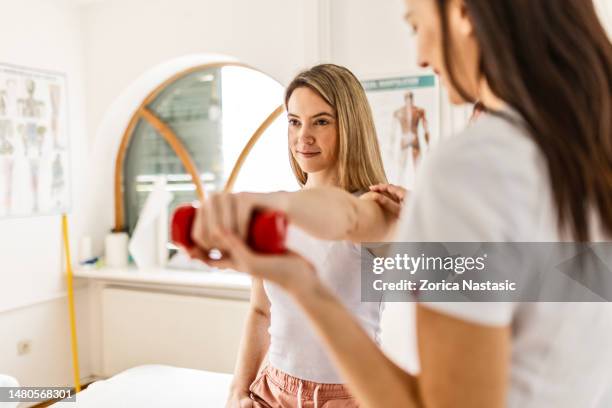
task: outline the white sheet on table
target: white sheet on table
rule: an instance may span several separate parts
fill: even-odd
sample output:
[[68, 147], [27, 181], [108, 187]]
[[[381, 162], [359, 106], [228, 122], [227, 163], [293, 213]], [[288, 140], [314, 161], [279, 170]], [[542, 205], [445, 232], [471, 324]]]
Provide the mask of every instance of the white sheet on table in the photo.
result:
[[180, 407], [185, 408], [221, 408], [225, 406], [232, 375], [215, 373], [191, 369], [159, 365], [145, 365], [132, 368], [118, 374], [106, 380], [96, 382], [77, 395], [77, 403], [62, 402], [52, 405], [53, 408], [135, 408], [141, 407], [154, 408]]

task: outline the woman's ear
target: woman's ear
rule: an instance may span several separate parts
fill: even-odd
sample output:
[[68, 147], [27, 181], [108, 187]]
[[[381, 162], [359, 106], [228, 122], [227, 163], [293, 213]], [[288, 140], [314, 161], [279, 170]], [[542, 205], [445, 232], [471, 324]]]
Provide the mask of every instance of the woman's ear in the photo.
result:
[[452, 14], [455, 19], [453, 22], [459, 34], [466, 37], [471, 37], [474, 32], [474, 27], [470, 16], [468, 12], [468, 8], [465, 0], [452, 0]]

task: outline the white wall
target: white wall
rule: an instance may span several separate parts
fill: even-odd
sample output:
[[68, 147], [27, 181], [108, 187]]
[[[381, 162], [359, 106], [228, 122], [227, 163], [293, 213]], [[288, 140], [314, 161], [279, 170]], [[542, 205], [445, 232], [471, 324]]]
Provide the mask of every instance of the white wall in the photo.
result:
[[[64, 276], [62, 265], [60, 215], [53, 216], [0, 220], [0, 372], [14, 375], [25, 385], [55, 385], [72, 383], [71, 361]], [[71, 150], [71, 166], [70, 173], [73, 195], [70, 223], [73, 243], [78, 241], [83, 229], [83, 214], [76, 211], [83, 203], [83, 192], [88, 182], [86, 177], [88, 146], [84, 118], [83, 47], [79, 14], [69, 3], [58, 0], [24, 0], [16, 1], [2, 0], [0, 4], [0, 24], [2, 31], [0, 38], [0, 62], [66, 73], [68, 80], [69, 126]], [[31, 354], [17, 356], [16, 342], [23, 339], [31, 340]], [[87, 356], [87, 331], [81, 333], [82, 354]], [[84, 357], [82, 369], [84, 376], [89, 372], [88, 359]], [[75, 244], [72, 249], [75, 254]]]
[[[30, 386], [73, 386], [73, 375], [72, 356], [70, 350], [70, 339], [67, 297], [63, 297], [56, 300], [34, 304], [24, 307], [0, 313], [0, 327], [2, 331], [0, 338], [0, 372], [10, 375], [18, 379], [21, 385]], [[80, 349], [80, 373], [83, 380], [91, 375], [89, 352], [89, 328], [87, 324], [87, 317], [89, 313], [87, 306], [88, 300], [86, 291], [77, 291], [76, 296], [79, 319], [77, 332]], [[17, 343], [24, 339], [31, 339], [31, 351], [24, 355], [17, 355]]]
[[348, 67], [361, 78], [370, 78], [385, 75], [392, 75], [421, 72], [416, 65], [416, 52], [413, 38], [408, 27], [403, 20], [405, 9], [404, 0], [387, 0], [383, 2], [372, 0], [329, 0], [331, 7], [331, 54], [334, 62]]
[[313, 51], [308, 38], [317, 27], [313, 17], [316, 12], [316, 1], [290, 0], [269, 0], [261, 1], [239, 0], [109, 0], [86, 6], [83, 11], [84, 36], [87, 47], [86, 79], [89, 85], [88, 90], [90, 129], [91, 134], [114, 99], [133, 81], [150, 68], [164, 62], [184, 55], [202, 53], [216, 53], [229, 55], [260, 69], [282, 82], [288, 81], [295, 72], [306, 65]]

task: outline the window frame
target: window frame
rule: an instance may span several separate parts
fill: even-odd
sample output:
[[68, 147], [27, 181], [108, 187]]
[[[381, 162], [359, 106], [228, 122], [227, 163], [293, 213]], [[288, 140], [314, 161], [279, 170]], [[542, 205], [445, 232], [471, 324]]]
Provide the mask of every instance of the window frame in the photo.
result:
[[[115, 226], [114, 231], [125, 231], [125, 192], [124, 167], [128, 149], [137, 124], [142, 120], [152, 126], [161, 137], [168, 143], [172, 150], [176, 154], [195, 185], [198, 198], [204, 200], [206, 193], [199, 176], [199, 172], [193, 159], [179, 138], [169, 125], [156, 115], [148, 106], [168, 87], [184, 77], [201, 70], [228, 67], [241, 67], [253, 70], [269, 76], [265, 72], [239, 62], [213, 62], [215, 63], [202, 64], [188, 68], [177, 73], [168, 78], [150, 92], [132, 115], [124, 132], [116, 156], [115, 163], [114, 186]], [[245, 161], [252, 149], [271, 124], [284, 112], [284, 106], [280, 105], [269, 114], [251, 136], [244, 146], [232, 169], [223, 189], [227, 192], [232, 191], [235, 182]]]

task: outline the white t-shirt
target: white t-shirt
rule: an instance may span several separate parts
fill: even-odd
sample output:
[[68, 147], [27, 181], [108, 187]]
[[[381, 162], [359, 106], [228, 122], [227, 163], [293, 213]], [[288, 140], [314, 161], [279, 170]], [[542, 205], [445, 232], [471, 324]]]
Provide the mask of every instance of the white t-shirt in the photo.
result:
[[[344, 382], [334, 365], [327, 350], [302, 310], [286, 292], [271, 282], [264, 282], [264, 287], [271, 304], [271, 311], [269, 361], [272, 366], [294, 377], [319, 383], [336, 384]], [[380, 344], [380, 320], [383, 307], [382, 298], [376, 302], [361, 302], [361, 246], [348, 241], [327, 241], [314, 238], [296, 227], [290, 226], [286, 244], [288, 248], [302, 255], [314, 265], [321, 280], [356, 318], [363, 328], [376, 342]], [[364, 251], [364, 256], [373, 257], [368, 251]]]
[[[486, 115], [463, 133], [441, 144], [424, 159], [414, 190], [399, 226], [397, 241], [416, 242], [551, 242], [563, 241], [558, 229], [545, 160], [536, 145], [522, 129], [497, 116]], [[467, 321], [488, 325], [512, 327], [512, 353], [508, 407], [526, 408], [537, 407], [604, 407], [602, 398], [612, 383], [612, 306], [608, 303], [428, 303], [424, 306]], [[594, 225], [592, 241], [604, 241], [598, 225]], [[517, 113], [506, 111], [517, 118]]]

